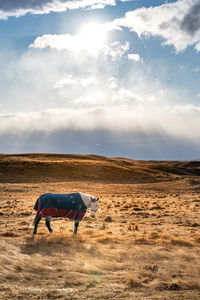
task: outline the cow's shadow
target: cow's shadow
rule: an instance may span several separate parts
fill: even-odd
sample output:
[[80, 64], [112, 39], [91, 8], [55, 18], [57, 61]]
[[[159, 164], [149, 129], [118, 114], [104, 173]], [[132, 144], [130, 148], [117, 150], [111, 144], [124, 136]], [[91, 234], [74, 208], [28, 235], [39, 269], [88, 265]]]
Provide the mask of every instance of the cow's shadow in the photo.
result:
[[45, 255], [52, 255], [56, 253], [63, 253], [72, 254], [75, 252], [81, 252], [85, 250], [86, 250], [86, 246], [84, 244], [84, 240], [79, 236], [74, 236], [71, 234], [66, 235], [56, 234], [55, 235], [54, 233], [49, 236], [45, 235], [40, 235], [27, 237], [21, 247], [21, 251], [23, 254], [32, 255], [37, 253]]

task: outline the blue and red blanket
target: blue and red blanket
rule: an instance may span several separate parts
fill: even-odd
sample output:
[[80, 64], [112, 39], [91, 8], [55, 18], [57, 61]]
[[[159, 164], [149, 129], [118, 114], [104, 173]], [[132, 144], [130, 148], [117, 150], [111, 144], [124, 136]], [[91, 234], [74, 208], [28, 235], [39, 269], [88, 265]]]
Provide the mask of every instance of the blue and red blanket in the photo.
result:
[[79, 193], [65, 194], [46, 193], [46, 194], [41, 195], [36, 202], [34, 206], [34, 209], [38, 212], [41, 217], [51, 216], [56, 217], [68, 217], [69, 219], [73, 219], [81, 221], [85, 214], [87, 209]]

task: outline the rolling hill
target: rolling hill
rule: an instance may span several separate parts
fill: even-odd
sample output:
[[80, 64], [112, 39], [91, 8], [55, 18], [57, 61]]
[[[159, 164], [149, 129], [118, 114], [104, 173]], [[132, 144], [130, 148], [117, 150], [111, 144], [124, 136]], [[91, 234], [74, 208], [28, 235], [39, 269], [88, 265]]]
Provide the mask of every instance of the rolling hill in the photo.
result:
[[141, 161], [124, 158], [108, 158], [103, 156], [91, 155], [54, 154], [30, 154], [8, 155], [0, 154], [0, 182], [20, 183], [21, 182], [51, 182], [74, 181], [78, 180], [103, 182], [112, 183], [147, 183], [177, 179], [183, 176], [200, 176], [200, 162], [196, 161], [187, 162], [165, 161]]

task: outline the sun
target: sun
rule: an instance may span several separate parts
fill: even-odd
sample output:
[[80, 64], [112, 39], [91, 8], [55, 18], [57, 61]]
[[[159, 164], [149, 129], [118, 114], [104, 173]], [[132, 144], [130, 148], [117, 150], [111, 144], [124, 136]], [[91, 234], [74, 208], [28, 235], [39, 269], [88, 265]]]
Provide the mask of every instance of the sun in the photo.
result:
[[80, 34], [79, 34], [85, 49], [89, 50], [87, 51], [94, 54], [98, 53], [105, 43], [106, 39], [107, 31], [104, 25], [93, 22], [84, 25], [81, 27]]

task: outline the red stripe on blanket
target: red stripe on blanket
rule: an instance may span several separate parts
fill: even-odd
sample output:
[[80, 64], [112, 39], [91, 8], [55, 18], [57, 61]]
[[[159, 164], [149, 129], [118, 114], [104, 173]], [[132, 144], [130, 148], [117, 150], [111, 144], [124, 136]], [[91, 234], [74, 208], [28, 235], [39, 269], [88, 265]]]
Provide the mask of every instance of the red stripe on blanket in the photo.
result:
[[77, 219], [77, 220], [81, 221], [83, 218], [85, 214], [86, 213], [80, 212], [79, 213]]
[[[70, 219], [74, 219], [77, 214], [77, 211], [73, 210], [66, 210], [54, 208], [43, 208], [39, 213], [41, 217], [53, 216], [56, 217], [68, 217]], [[83, 218], [85, 214], [86, 213], [80, 212], [79, 212], [77, 217], [75, 218], [80, 221], [83, 219]]]

